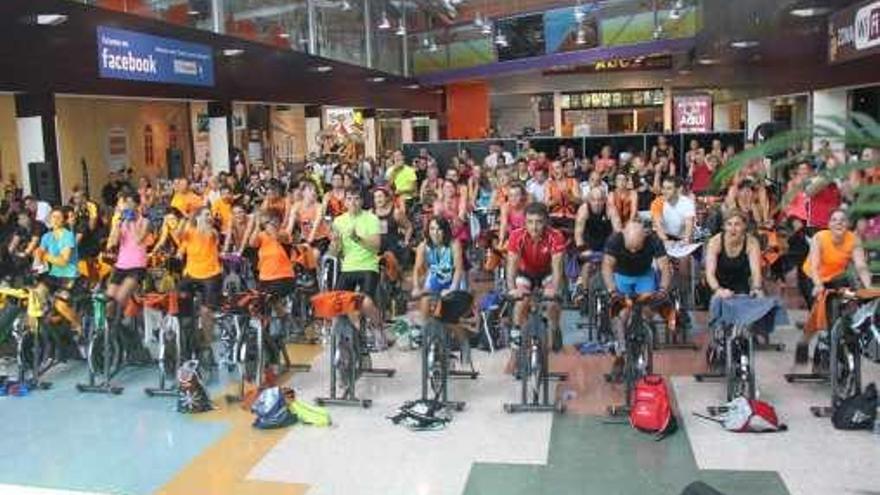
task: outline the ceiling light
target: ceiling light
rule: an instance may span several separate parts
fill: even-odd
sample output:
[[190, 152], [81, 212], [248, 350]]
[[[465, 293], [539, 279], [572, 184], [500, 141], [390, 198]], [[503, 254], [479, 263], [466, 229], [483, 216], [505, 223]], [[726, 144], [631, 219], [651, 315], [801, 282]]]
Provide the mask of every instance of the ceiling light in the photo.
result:
[[692, 70], [690, 69], [682, 69], [678, 70], [678, 72], [679, 75], [690, 75], [692, 72]]
[[684, 0], [677, 0], [674, 2], [673, 9], [676, 10], [682, 10], [685, 8], [685, 4]]
[[431, 41], [428, 37], [424, 37], [422, 40], [422, 47], [424, 48], [428, 48], [430, 45]]
[[329, 65], [321, 65], [313, 68], [311, 70], [315, 72], [321, 73], [325, 73], [329, 72], [333, 70], [333, 67]]
[[57, 26], [67, 21], [68, 16], [63, 14], [41, 14], [37, 16], [36, 21], [38, 25], [49, 26]]
[[391, 28], [391, 23], [386, 12], [383, 11], [381, 15], [381, 19], [377, 27], [381, 30], [386, 30]]
[[404, 86], [405, 89], [409, 89], [414, 90], [419, 89], [422, 87], [418, 84], [410, 84]]
[[369, 82], [378, 83], [383, 82], [386, 80], [385, 77], [379, 76], [374, 76], [376, 77], [371, 77], [367, 79]]
[[506, 46], [507, 44], [507, 40], [506, 36], [502, 33], [498, 33], [495, 38], [495, 43], [500, 46]]
[[402, 18], [397, 29], [394, 33], [398, 36], [406, 36], [407, 32], [405, 24]]
[[668, 18], [672, 20], [679, 20], [682, 16], [682, 12], [678, 9], [675, 8], [670, 11]]
[[242, 55], [245, 51], [242, 49], [234, 48], [232, 49], [223, 49], [222, 52], [223, 56], [230, 57], [234, 57]]
[[653, 32], [653, 39], [656, 40], [663, 38], [665, 33], [661, 24], [657, 24]]
[[586, 34], [584, 30], [583, 29], [579, 29], [577, 30], [575, 43], [578, 45], [582, 45], [586, 44]]
[[698, 58], [698, 63], [702, 65], [715, 65], [720, 63], [720, 59], [716, 58], [707, 57], [703, 57], [699, 59]]
[[435, 40], [433, 39], [432, 39], [427, 50], [432, 53], [438, 52], [439, 48]]
[[479, 27], [483, 27], [484, 21], [482, 14], [478, 11], [475, 15], [473, 22], [475, 26]]
[[352, 7], [348, 0], [343, 0], [342, 4], [341, 5], [341, 10], [344, 11], [349, 11], [353, 8]]
[[739, 49], [744, 49], [755, 48], [761, 44], [756, 40], [749, 40], [736, 40], [731, 42], [730, 45], [732, 48]]
[[189, 10], [188, 13], [189, 16], [199, 16], [200, 14], [201, 13], [197, 10]]
[[828, 7], [817, 6], [815, 7], [809, 7], [793, 8], [788, 12], [793, 16], [804, 18], [817, 17], [826, 15], [830, 13], [832, 9]]
[[577, 23], [579, 23], [583, 21], [586, 16], [586, 13], [581, 9], [583, 8], [579, 5], [574, 8], [574, 18]]
[[278, 35], [281, 38], [285, 39], [289, 39], [291, 36], [291, 34], [286, 32], [283, 32]]
[[482, 26], [481, 32], [485, 35], [491, 35], [493, 30], [491, 22], [485, 22]]

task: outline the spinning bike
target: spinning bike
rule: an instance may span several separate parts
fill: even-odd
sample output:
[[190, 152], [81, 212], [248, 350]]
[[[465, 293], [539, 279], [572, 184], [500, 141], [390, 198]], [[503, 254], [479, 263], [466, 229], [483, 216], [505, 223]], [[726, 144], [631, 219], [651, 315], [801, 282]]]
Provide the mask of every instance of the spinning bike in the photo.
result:
[[[620, 416], [628, 414], [632, 405], [632, 396], [638, 380], [653, 373], [653, 331], [651, 323], [643, 315], [644, 308], [650, 304], [656, 297], [652, 294], [645, 294], [623, 300], [623, 304], [630, 309], [630, 317], [624, 328], [625, 350], [623, 356], [624, 362], [621, 379], [625, 385], [625, 402], [621, 405], [613, 405], [608, 407], [608, 415], [613, 416]], [[615, 381], [619, 378], [609, 373], [605, 375], [606, 381], [611, 382]]]
[[[315, 402], [319, 405], [331, 405], [360, 406], [368, 409], [372, 404], [372, 399], [359, 399], [356, 394], [356, 384], [361, 375], [374, 375], [391, 378], [395, 373], [394, 369], [373, 368], [372, 359], [365, 343], [366, 317], [360, 316], [359, 328], [355, 327], [347, 314], [360, 311], [363, 301], [363, 294], [347, 291], [336, 291], [321, 294], [312, 300], [316, 317], [332, 320], [329, 330], [330, 341], [327, 349], [330, 354], [330, 385], [329, 396], [316, 398]], [[325, 324], [324, 332], [328, 332]]]
[[147, 328], [146, 333], [151, 336], [155, 330], [157, 335], [158, 345], [157, 361], [159, 374], [158, 387], [145, 387], [145, 393], [149, 396], [177, 396], [176, 374], [181, 365], [191, 357], [195, 346], [192, 329], [194, 322], [190, 319], [187, 326], [188, 331], [184, 331], [181, 324], [180, 303], [180, 295], [176, 292], [163, 293], [149, 293], [144, 296], [144, 302], [145, 310], [154, 310], [160, 312], [160, 317], [155, 328]]
[[[564, 403], [557, 399], [551, 402], [550, 395], [549, 348], [547, 344], [549, 327], [544, 315], [547, 302], [557, 302], [559, 298], [547, 298], [535, 292], [525, 297], [529, 300], [529, 312], [525, 323], [522, 329], [522, 341], [517, 352], [516, 374], [521, 382], [520, 403], [507, 403], [502, 406], [507, 413], [530, 412], [542, 412], [555, 411], [564, 414], [565, 408]], [[565, 374], [556, 374], [562, 380], [567, 379]]]

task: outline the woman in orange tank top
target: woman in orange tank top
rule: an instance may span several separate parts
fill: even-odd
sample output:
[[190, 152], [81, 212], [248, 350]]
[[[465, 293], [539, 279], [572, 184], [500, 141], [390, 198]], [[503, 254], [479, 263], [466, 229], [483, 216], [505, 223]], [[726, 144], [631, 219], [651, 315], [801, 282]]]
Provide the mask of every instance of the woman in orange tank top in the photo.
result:
[[332, 189], [325, 195], [324, 202], [324, 213], [334, 218], [344, 213], [346, 208], [344, 202], [345, 194], [343, 174], [335, 171], [332, 176], [331, 183]]
[[607, 203], [607, 207], [612, 221], [612, 225], [615, 232], [620, 232], [626, 224], [632, 220], [637, 210], [638, 198], [636, 191], [627, 186], [634, 181], [629, 181], [627, 175], [623, 172], [618, 172], [615, 176], [615, 189], [608, 194]]

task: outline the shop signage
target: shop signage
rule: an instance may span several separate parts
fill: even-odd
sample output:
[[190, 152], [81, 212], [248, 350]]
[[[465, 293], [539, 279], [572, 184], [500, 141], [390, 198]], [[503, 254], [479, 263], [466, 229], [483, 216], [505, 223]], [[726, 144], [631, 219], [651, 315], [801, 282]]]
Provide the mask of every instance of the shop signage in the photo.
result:
[[706, 95], [674, 97], [674, 114], [675, 132], [683, 133], [700, 132], [711, 132], [713, 124], [712, 120], [713, 112], [712, 100], [711, 96]]
[[97, 54], [100, 77], [104, 78], [201, 86], [214, 86], [213, 54], [211, 48], [206, 45], [191, 43], [120, 29], [98, 26], [97, 31]]
[[832, 15], [829, 22], [829, 63], [838, 63], [875, 54], [880, 54], [880, 1], [870, 0], [839, 11]]
[[649, 89], [646, 90], [608, 91], [580, 93], [568, 93], [562, 95], [561, 106], [563, 110], [625, 108], [656, 106], [662, 106], [664, 102], [664, 91], [660, 89]]
[[543, 75], [566, 75], [571, 74], [615, 72], [630, 71], [644, 71], [668, 69], [672, 67], [672, 58], [668, 55], [655, 55], [653, 56], [645, 56], [618, 58], [603, 59], [595, 61], [591, 64], [571, 67], [552, 68], [543, 72]]

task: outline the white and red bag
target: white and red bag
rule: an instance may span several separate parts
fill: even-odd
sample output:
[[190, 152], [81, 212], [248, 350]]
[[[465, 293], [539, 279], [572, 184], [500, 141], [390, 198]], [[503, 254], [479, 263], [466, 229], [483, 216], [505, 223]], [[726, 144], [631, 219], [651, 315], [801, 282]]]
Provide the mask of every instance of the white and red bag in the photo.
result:
[[787, 430], [787, 426], [779, 420], [774, 407], [766, 402], [758, 400], [750, 400], [743, 397], [738, 397], [721, 408], [723, 412], [715, 416], [706, 416], [694, 413], [698, 417], [714, 421], [722, 425], [726, 430], [734, 432], [754, 432], [759, 433], [783, 431]]

